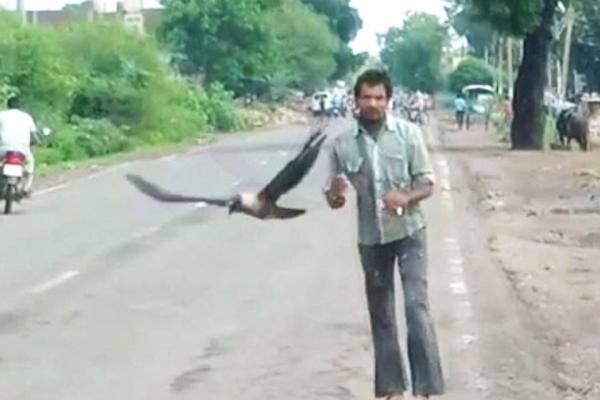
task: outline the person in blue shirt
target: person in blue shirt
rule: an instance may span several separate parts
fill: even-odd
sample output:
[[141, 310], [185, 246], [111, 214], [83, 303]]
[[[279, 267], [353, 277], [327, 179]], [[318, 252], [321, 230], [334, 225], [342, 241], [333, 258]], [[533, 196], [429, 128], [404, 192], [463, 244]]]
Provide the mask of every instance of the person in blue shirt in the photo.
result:
[[462, 93], [458, 93], [454, 100], [454, 104], [455, 116], [459, 131], [462, 130], [464, 125], [466, 115], [468, 111], [468, 105]]

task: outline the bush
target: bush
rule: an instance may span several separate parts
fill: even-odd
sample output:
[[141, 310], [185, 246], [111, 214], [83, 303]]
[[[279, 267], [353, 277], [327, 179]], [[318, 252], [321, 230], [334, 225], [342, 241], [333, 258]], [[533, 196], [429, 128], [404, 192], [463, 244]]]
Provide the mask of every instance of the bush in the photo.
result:
[[76, 147], [82, 149], [88, 157], [100, 156], [132, 149], [133, 145], [132, 137], [128, 137], [126, 129], [116, 127], [112, 122], [106, 119], [97, 120], [93, 119], [76, 119], [76, 125], [78, 134], [75, 139]]
[[448, 80], [449, 89], [454, 93], [460, 92], [463, 87], [472, 84], [493, 85], [494, 81], [494, 75], [491, 68], [483, 61], [475, 58], [467, 58], [459, 64], [455, 70], [449, 75]]
[[233, 93], [226, 90], [222, 84], [218, 83], [214, 83], [209, 86], [205, 92], [199, 91], [198, 94], [201, 108], [207, 116], [208, 122], [212, 129], [222, 131], [232, 131], [242, 129], [246, 126], [239, 116], [235, 108], [233, 101]]
[[174, 75], [167, 62], [167, 57], [152, 38], [141, 36], [117, 23], [76, 23], [65, 28], [53, 28], [38, 26], [23, 26], [10, 13], [0, 12], [0, 102], [4, 102], [10, 95], [17, 93], [21, 96], [25, 108], [39, 121], [53, 129], [54, 133], [42, 148], [34, 149], [39, 162], [45, 164], [105, 155], [130, 149], [138, 145], [177, 141], [204, 132], [210, 127], [220, 130], [234, 130], [243, 127], [234, 107], [231, 94], [218, 85], [213, 85], [205, 91]]
[[35, 148], [34, 153], [35, 161], [37, 165], [48, 165], [60, 163], [62, 161], [64, 161], [64, 157], [61, 151], [57, 149], [53, 148]]

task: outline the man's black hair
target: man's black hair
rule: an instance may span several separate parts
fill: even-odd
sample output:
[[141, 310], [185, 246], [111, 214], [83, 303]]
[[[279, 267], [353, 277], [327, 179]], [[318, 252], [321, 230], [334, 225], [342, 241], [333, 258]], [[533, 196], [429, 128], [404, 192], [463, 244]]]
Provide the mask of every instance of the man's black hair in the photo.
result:
[[371, 86], [384, 85], [388, 99], [391, 99], [393, 95], [393, 89], [390, 77], [385, 71], [381, 70], [374, 69], [370, 69], [361, 74], [357, 80], [354, 88], [354, 92], [355, 98], [359, 98], [361, 93], [362, 88], [365, 84]]

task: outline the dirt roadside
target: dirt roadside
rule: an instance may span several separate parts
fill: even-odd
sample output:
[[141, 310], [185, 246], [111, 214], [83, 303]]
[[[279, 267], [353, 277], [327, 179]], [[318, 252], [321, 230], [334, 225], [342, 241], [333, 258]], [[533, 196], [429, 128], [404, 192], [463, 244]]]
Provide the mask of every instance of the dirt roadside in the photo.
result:
[[486, 132], [481, 124], [477, 124], [469, 131], [457, 132], [450, 114], [441, 111], [436, 113], [440, 134], [440, 150], [462, 169], [467, 179], [467, 189], [474, 194], [474, 210], [485, 230], [487, 245], [511, 286], [515, 295], [524, 306], [531, 323], [532, 335], [543, 349], [553, 376], [547, 378], [564, 399], [600, 399], [600, 289], [598, 285], [600, 276], [600, 150], [584, 153], [577, 150], [554, 152], [516, 152], [508, 150], [506, 144], [498, 143], [491, 132]]

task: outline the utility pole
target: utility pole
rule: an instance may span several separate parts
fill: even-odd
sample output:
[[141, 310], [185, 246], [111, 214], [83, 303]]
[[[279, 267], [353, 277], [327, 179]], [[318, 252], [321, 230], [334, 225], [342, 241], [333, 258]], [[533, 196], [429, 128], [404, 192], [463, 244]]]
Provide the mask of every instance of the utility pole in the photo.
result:
[[24, 25], [27, 24], [27, 13], [25, 4], [25, 0], [17, 0], [17, 11], [21, 17], [22, 22]]
[[508, 36], [507, 41], [507, 56], [508, 78], [508, 94], [511, 100], [513, 96], [514, 84], [513, 61], [513, 45], [512, 38]]
[[499, 36], [497, 46], [498, 51], [497, 52], [498, 59], [497, 60], [498, 82], [498, 86], [497, 93], [502, 94], [504, 87], [504, 75], [503, 70], [504, 62], [503, 58], [504, 48], [504, 41], [502, 36]]
[[556, 85], [557, 90], [556, 93], [559, 98], [563, 92], [563, 87], [565, 84], [563, 81], [563, 76], [561, 63], [558, 56], [554, 58], [555, 63], [556, 77], [557, 80]]
[[552, 89], [553, 82], [552, 65], [551, 59], [549, 59], [546, 66], [547, 86], [548, 88]]
[[572, 4], [570, 3], [567, 10], [566, 17], [566, 32], [563, 55], [562, 66], [562, 75], [560, 91], [560, 99], [564, 100], [566, 96], [566, 92], [568, 84], [568, 78], [570, 55], [573, 28], [575, 20], [575, 11]]

